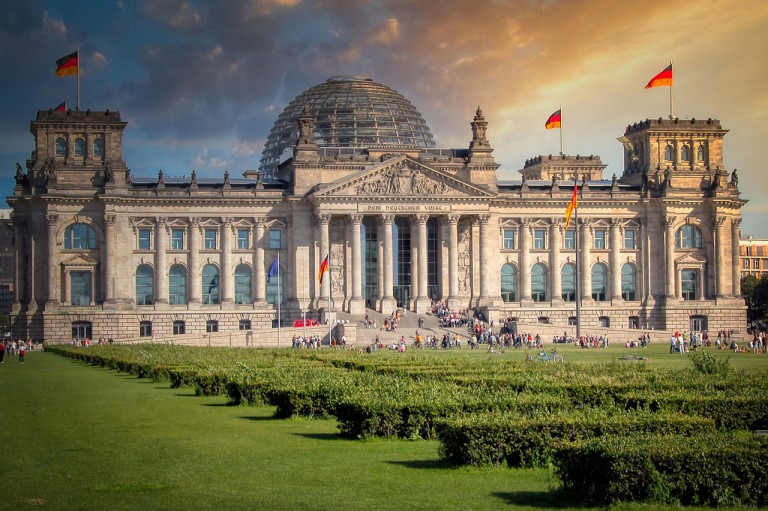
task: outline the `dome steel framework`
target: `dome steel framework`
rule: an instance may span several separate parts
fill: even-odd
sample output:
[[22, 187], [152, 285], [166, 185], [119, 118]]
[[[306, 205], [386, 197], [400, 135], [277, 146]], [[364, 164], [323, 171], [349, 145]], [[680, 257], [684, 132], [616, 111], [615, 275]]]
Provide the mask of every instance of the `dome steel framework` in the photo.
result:
[[393, 89], [380, 84], [365, 76], [334, 76], [322, 83], [310, 88], [292, 100], [282, 112], [273, 126], [267, 139], [260, 163], [261, 172], [265, 179], [272, 179], [279, 164], [292, 155], [292, 149], [298, 137], [298, 120], [305, 105], [315, 120], [314, 136], [318, 145], [325, 147], [415, 147], [426, 148], [435, 147], [434, 139], [423, 117], [407, 99]]

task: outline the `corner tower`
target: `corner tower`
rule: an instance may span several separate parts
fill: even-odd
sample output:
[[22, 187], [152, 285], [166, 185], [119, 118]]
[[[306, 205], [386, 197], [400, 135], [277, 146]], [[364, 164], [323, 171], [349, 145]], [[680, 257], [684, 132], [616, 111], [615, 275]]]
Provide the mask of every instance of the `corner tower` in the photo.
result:
[[726, 174], [723, 159], [723, 137], [727, 132], [716, 119], [698, 120], [664, 119], [660, 118], [656, 120], [648, 120], [628, 126], [623, 137], [617, 138], [624, 146], [624, 172], [621, 178], [622, 183], [634, 185], [647, 185], [655, 180], [659, 186], [667, 182], [678, 188], [698, 189], [712, 186]]

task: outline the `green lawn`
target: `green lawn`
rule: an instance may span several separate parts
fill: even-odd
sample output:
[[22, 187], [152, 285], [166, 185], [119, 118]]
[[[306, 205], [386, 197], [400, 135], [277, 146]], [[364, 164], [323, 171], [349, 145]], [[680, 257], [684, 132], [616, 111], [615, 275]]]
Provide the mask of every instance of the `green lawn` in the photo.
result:
[[[271, 409], [224, 406], [225, 397], [203, 398], [186, 389], [170, 389], [167, 383], [154, 382], [86, 365], [47, 353], [30, 353], [24, 366], [9, 358], [0, 368], [0, 428], [5, 432], [0, 467], [1, 488], [0, 509], [310, 509], [398, 509], [572, 509], [549, 490], [558, 484], [547, 469], [531, 470], [454, 468], [439, 461], [435, 441], [351, 441], [338, 437], [335, 420], [273, 420]], [[568, 361], [604, 358], [613, 359], [632, 350], [616, 347], [605, 350], [579, 350], [571, 346], [560, 349]], [[765, 369], [768, 356], [732, 355], [734, 368], [745, 364]], [[650, 349], [649, 363], [682, 365], [659, 346]], [[618, 509], [658, 509], [650, 506], [626, 505]], [[506, 352], [501, 357], [525, 357], [522, 352]], [[451, 356], [441, 351], [435, 356]]]

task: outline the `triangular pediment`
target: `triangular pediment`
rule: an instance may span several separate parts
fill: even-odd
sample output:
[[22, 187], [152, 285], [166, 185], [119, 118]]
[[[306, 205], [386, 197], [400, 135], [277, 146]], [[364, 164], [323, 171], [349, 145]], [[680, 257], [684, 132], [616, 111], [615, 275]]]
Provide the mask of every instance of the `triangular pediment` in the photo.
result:
[[694, 252], [690, 252], [683, 255], [675, 260], [676, 264], [681, 265], [688, 265], [699, 266], [707, 262], [706, 258]]
[[402, 200], [403, 196], [412, 196], [416, 198], [434, 197], [457, 198], [486, 198], [494, 196], [487, 191], [447, 173], [429, 166], [408, 156], [402, 155], [388, 160], [362, 172], [340, 179], [314, 194], [315, 198], [366, 197], [380, 198], [389, 196]]
[[75, 266], [81, 267], [82, 266], [95, 266], [98, 262], [97, 260], [86, 255], [82, 254], [75, 254], [68, 258], [63, 260], [61, 264], [66, 267]]

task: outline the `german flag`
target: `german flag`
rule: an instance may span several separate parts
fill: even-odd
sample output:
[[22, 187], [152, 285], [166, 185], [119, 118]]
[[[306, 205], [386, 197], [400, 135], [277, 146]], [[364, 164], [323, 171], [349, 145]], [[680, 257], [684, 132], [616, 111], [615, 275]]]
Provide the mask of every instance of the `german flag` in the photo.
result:
[[54, 108], [54, 111], [66, 111], [66, 101], [63, 102]]
[[572, 197], [570, 202], [566, 210], [565, 215], [565, 227], [564, 231], [567, 232], [571, 217], [573, 213], [577, 207], [578, 201], [578, 185], [575, 181]]
[[557, 111], [550, 115], [545, 124], [545, 129], [561, 128], [561, 111], [559, 108]]
[[326, 255], [326, 256], [322, 262], [321, 261], [318, 277], [320, 284], [322, 284], [323, 277], [325, 272], [326, 273], [329, 269], [329, 255]]
[[57, 69], [56, 70], [56, 75], [60, 77], [76, 74], [78, 71], [79, 51], [76, 51], [59, 59], [56, 62]]
[[652, 78], [645, 87], [645, 89], [661, 86], [673, 86], [673, 77], [672, 64], [671, 64], [661, 72]]

